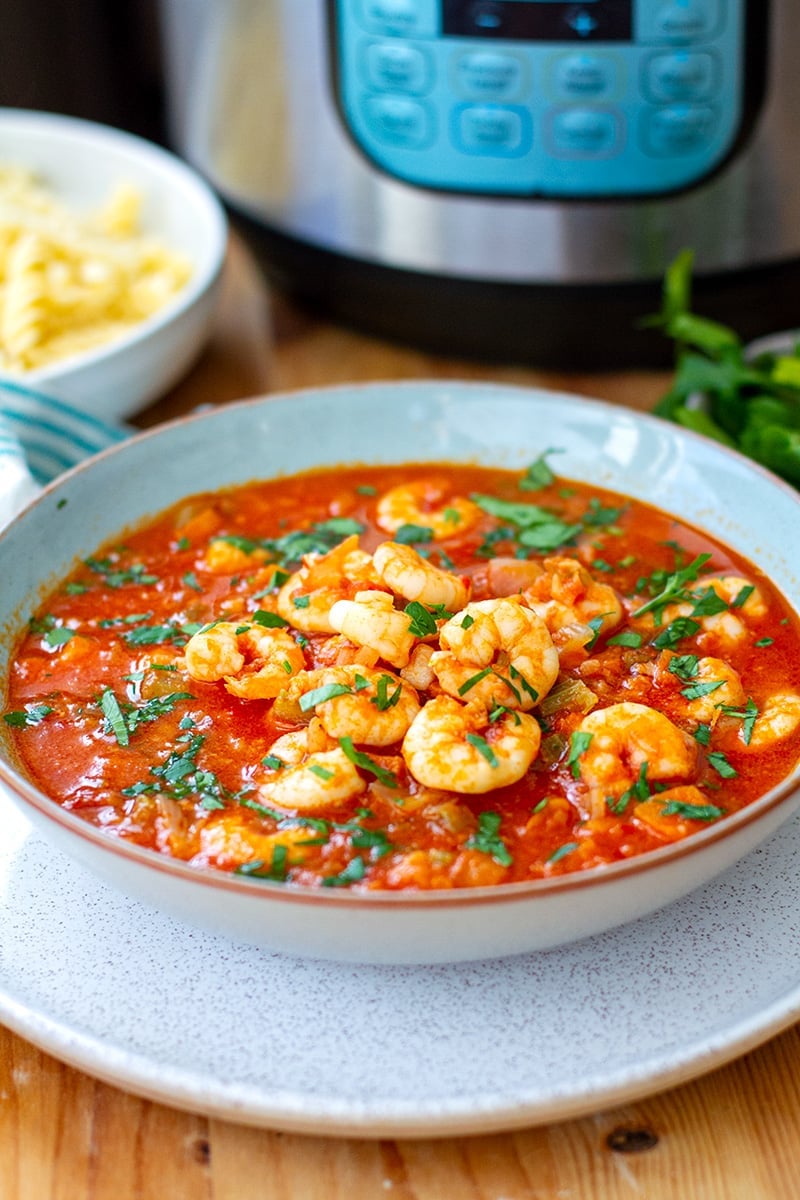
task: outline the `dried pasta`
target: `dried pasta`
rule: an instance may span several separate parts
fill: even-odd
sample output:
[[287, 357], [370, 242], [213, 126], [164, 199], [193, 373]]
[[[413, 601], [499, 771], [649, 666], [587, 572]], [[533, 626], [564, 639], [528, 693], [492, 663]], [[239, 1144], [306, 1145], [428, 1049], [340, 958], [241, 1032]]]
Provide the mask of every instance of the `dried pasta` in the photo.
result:
[[121, 337], [168, 304], [186, 284], [193, 268], [187, 258], [141, 230], [142, 191], [129, 183], [121, 181], [99, 208], [85, 212], [75, 211], [58, 199], [32, 172], [17, 166], [0, 164], [0, 370], [19, 375], [96, 348]]

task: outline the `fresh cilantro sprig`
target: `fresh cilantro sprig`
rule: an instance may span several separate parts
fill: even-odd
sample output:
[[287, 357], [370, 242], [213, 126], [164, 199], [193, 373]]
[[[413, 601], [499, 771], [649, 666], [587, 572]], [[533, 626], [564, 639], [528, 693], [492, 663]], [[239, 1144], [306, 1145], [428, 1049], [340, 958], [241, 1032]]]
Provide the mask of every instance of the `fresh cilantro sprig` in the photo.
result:
[[[766, 352], [751, 361], [736, 330], [692, 312], [693, 251], [685, 249], [669, 265], [663, 282], [661, 311], [642, 323], [660, 329], [675, 345], [675, 370], [671, 385], [654, 410], [659, 416], [736, 448], [800, 488], [800, 340], [789, 353]], [[700, 406], [695, 402], [698, 396], [704, 399]]]

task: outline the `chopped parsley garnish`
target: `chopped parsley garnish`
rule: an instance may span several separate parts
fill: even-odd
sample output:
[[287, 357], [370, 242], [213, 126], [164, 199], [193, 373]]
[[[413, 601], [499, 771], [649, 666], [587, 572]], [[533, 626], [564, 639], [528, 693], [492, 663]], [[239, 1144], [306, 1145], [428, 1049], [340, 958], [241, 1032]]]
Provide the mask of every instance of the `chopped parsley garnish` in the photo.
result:
[[364, 860], [358, 856], [350, 860], [346, 867], [337, 875], [324, 877], [321, 882], [323, 886], [334, 887], [343, 887], [361, 881], [366, 873], [366, 866]]
[[383, 785], [390, 788], [398, 788], [398, 777], [392, 772], [384, 768], [367, 754], [356, 750], [351, 737], [340, 737], [339, 744], [347, 758], [355, 765], [373, 775]]
[[707, 754], [707, 760], [709, 764], [722, 778], [731, 778], [735, 777], [739, 774], [729, 761], [724, 753], [720, 751], [714, 751]]
[[406, 605], [405, 612], [410, 618], [409, 630], [414, 636], [422, 638], [436, 634], [438, 627], [435, 618], [429, 609], [417, 601], [411, 601]]
[[540, 490], [552, 484], [555, 480], [555, 475], [546, 461], [547, 455], [563, 452], [560, 449], [549, 448], [528, 466], [518, 485], [521, 490], [535, 491]]
[[715, 820], [723, 816], [725, 810], [712, 804], [699, 805], [674, 801], [665, 803], [661, 811], [663, 816], [677, 816], [688, 820], [710, 821]]
[[543, 551], [555, 549], [574, 540], [582, 530], [582, 525], [578, 524], [567, 525], [554, 513], [536, 505], [507, 501], [489, 495], [479, 494], [472, 494], [471, 499], [484, 511], [500, 520], [509, 521], [517, 528], [516, 538], [521, 545]]
[[737, 593], [731, 602], [731, 608], [739, 608], [743, 606], [755, 590], [755, 586], [749, 584], [743, 586]]
[[251, 618], [254, 623], [266, 628], [284, 628], [288, 626], [288, 622], [277, 614], [267, 610], [259, 609], [253, 613]]
[[483, 811], [478, 816], [478, 830], [465, 843], [466, 848], [475, 849], [490, 856], [501, 865], [507, 867], [513, 864], [513, 859], [504, 841], [498, 834], [502, 819], [499, 813], [491, 811]]
[[701, 745], [706, 746], [710, 744], [711, 728], [709, 724], [700, 724], [694, 732], [694, 739]]
[[30, 704], [23, 710], [10, 711], [2, 715], [4, 720], [9, 726], [18, 728], [37, 725], [54, 711], [50, 706], [43, 704]]
[[125, 746], [129, 745], [129, 732], [119, 704], [112, 690], [108, 688], [102, 694], [100, 698], [100, 704], [105, 717], [106, 724], [115, 737], [119, 745]]
[[625, 630], [620, 633], [613, 635], [607, 639], [608, 646], [618, 646], [635, 649], [641, 647], [643, 641], [643, 637], [640, 633], [630, 630]]
[[559, 847], [546, 859], [547, 863], [552, 864], [557, 862], [571, 853], [579, 847], [579, 842], [570, 842]]
[[92, 571], [102, 577], [104, 583], [109, 587], [115, 589], [128, 585], [151, 585], [158, 582], [158, 575], [147, 574], [143, 564], [135, 563], [127, 568], [119, 568], [114, 559], [108, 558], [100, 560], [93, 557], [84, 560], [84, 564]]
[[466, 735], [466, 739], [481, 755], [491, 767], [495, 768], [499, 766], [499, 761], [491, 746], [484, 738], [477, 734], [469, 732]]
[[571, 769], [573, 777], [577, 779], [580, 775], [579, 758], [589, 747], [593, 738], [593, 733], [578, 730], [571, 733], [569, 747], [569, 754], [567, 760], [567, 764]]
[[308, 770], [322, 780], [327, 781], [334, 777], [334, 772], [320, 764], [312, 762], [308, 764]]
[[271, 862], [267, 863], [260, 859], [241, 864], [235, 869], [234, 874], [250, 878], [280, 882], [286, 882], [289, 867], [287, 846], [280, 844], [276, 844], [273, 849]]
[[352, 694], [351, 686], [338, 683], [332, 683], [306, 692], [299, 698], [299, 706], [301, 711], [305, 712], [326, 701], [345, 694]]
[[760, 639], [755, 642], [754, 645], [757, 648], [763, 648], [771, 645], [774, 643], [774, 639], [768, 636]]
[[464, 696], [485, 678], [494, 672], [492, 666], [488, 666], [477, 673], [465, 681], [458, 689], [458, 695]]
[[184, 574], [182, 581], [186, 586], [197, 592], [202, 592], [202, 586], [199, 582], [194, 571], [191, 571]]
[[748, 698], [745, 708], [738, 708], [734, 706], [718, 705], [720, 712], [729, 717], [742, 720], [742, 739], [746, 746], [750, 744], [755, 723], [759, 714], [759, 709], [752, 698]]
[[690, 700], [698, 699], [714, 692], [725, 684], [725, 680], [714, 680], [712, 681], [698, 682], [681, 689], [681, 695]]
[[[389, 688], [395, 681], [389, 676], [384, 674], [379, 677], [376, 686], [376, 695], [369, 700], [380, 711], [385, 711], [399, 703], [403, 687], [402, 683], [398, 683], [390, 693]], [[358, 690], [358, 677], [356, 677], [356, 689]], [[365, 680], [361, 686], [369, 686]]]
[[652, 645], [657, 649], [672, 648], [679, 642], [696, 634], [700, 628], [700, 623], [689, 617], [678, 617], [668, 625], [653, 639]]
[[684, 655], [676, 655], [669, 660], [668, 668], [669, 672], [675, 675], [680, 679], [687, 682], [695, 678], [699, 669], [699, 656], [694, 654], [688, 654]]
[[394, 533], [394, 540], [400, 544], [406, 544], [425, 543], [433, 540], [433, 531], [431, 527], [408, 523], [400, 526]]
[[711, 557], [711, 553], [703, 553], [698, 555], [686, 566], [675, 571], [666, 578], [659, 592], [650, 600], [635, 610], [632, 617], [637, 618], [651, 611], [657, 611], [672, 603], [687, 599], [686, 585], [698, 578], [700, 570]]
[[630, 787], [621, 794], [618, 799], [607, 798], [606, 802], [608, 809], [618, 815], [624, 813], [629, 803], [634, 799], [640, 802], [644, 802], [650, 798], [650, 790], [647, 779], [648, 761], [643, 761], [640, 766], [637, 778]]

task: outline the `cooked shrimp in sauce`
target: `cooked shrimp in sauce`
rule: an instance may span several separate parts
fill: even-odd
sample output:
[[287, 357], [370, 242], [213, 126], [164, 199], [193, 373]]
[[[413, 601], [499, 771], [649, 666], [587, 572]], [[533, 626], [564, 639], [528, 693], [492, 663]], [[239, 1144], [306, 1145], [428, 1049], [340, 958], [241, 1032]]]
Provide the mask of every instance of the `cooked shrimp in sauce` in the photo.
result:
[[21, 638], [7, 680], [3, 728], [28, 776], [57, 803], [113, 836], [196, 865], [279, 886], [414, 890], [505, 884], [596, 868], [651, 851], [718, 823], [786, 779], [800, 759], [800, 630], [797, 616], [767, 579], [733, 551], [668, 514], [610, 491], [550, 475], [440, 463], [327, 469], [193, 497], [96, 552], [44, 601]]

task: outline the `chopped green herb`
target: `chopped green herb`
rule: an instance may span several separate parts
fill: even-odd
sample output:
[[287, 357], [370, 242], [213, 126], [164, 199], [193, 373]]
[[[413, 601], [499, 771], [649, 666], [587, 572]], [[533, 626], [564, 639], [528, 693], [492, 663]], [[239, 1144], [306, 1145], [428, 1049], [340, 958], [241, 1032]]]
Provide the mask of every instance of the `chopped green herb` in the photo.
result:
[[[385, 711], [399, 703], [403, 687], [402, 683], [398, 683], [390, 694], [389, 687], [395, 681], [389, 676], [384, 674], [379, 677], [376, 687], [376, 695], [369, 700], [380, 711]], [[356, 680], [356, 687], [358, 691], [358, 684]]]
[[465, 681], [458, 689], [458, 694], [462, 696], [468, 693], [474, 687], [489, 675], [493, 673], [493, 668], [489, 665]]
[[701, 745], [706, 746], [710, 743], [711, 729], [710, 725], [706, 724], [700, 724], [694, 732], [694, 738]]
[[478, 816], [478, 831], [464, 843], [468, 849], [476, 849], [490, 856], [501, 865], [507, 867], [513, 864], [513, 859], [504, 841], [499, 835], [499, 831], [502, 819], [501, 814], [491, 811], [483, 811]]
[[743, 724], [742, 731], [742, 739], [746, 746], [750, 744], [755, 723], [759, 714], [759, 709], [752, 698], [748, 698], [745, 708], [738, 708], [734, 706], [718, 705], [720, 712], [733, 718], [742, 720]]
[[350, 761], [355, 765], [373, 775], [383, 785], [390, 788], [398, 788], [398, 777], [392, 772], [384, 768], [365, 753], [356, 750], [351, 737], [343, 737], [338, 740], [340, 746]]
[[690, 700], [697, 699], [712, 693], [726, 684], [724, 680], [697, 682], [681, 689], [681, 695]]
[[46, 645], [52, 648], [56, 648], [65, 644], [71, 640], [76, 636], [76, 631], [67, 627], [62, 626], [50, 629], [44, 634], [43, 641]]
[[611, 646], [616, 645], [629, 648], [637, 648], [641, 647], [643, 641], [643, 637], [640, 633], [630, 630], [625, 630], [620, 633], [613, 635], [607, 639], [607, 644]]
[[415, 637], [425, 637], [435, 634], [438, 628], [436, 621], [429, 609], [417, 601], [411, 601], [406, 605], [405, 612], [410, 618], [409, 630]]
[[329, 876], [322, 879], [322, 886], [334, 887], [348, 886], [352, 883], [361, 881], [364, 877], [366, 873], [366, 866], [363, 859], [359, 856], [350, 860], [344, 870], [337, 875], [333, 876]]
[[322, 780], [327, 781], [334, 777], [334, 772], [320, 764], [311, 762], [308, 766], [308, 770]]
[[191, 571], [184, 574], [183, 579], [183, 583], [188, 587], [198, 592], [202, 592], [202, 586], [199, 582], [194, 572]]
[[277, 614], [267, 610], [259, 609], [251, 615], [253, 622], [265, 628], [283, 628], [288, 626], [288, 622]]
[[702, 567], [711, 557], [711, 553], [703, 553], [698, 555], [687, 566], [677, 570], [667, 577], [658, 593], [649, 601], [635, 610], [632, 616], [637, 618], [649, 612], [659, 610], [676, 601], [685, 600], [687, 596], [686, 585], [696, 580]]
[[754, 585], [744, 585], [737, 593], [730, 605], [733, 608], [738, 608], [742, 607], [750, 596], [755, 590]]
[[333, 683], [306, 692], [300, 697], [299, 704], [301, 711], [305, 712], [326, 701], [345, 694], [352, 694], [351, 689], [347, 684]]
[[272, 754], [268, 754], [261, 759], [262, 764], [272, 770], [278, 770], [284, 767], [285, 765], [284, 761], [277, 756]]
[[114, 735], [119, 745], [126, 747], [129, 743], [129, 731], [118, 701], [112, 690], [108, 688], [101, 694], [100, 703], [108, 728]]
[[757, 648], [762, 648], [770, 646], [774, 643], [774, 639], [770, 637], [765, 637], [756, 641], [753, 645]]
[[491, 767], [495, 768], [499, 766], [499, 761], [492, 748], [486, 740], [479, 735], [470, 732], [466, 734], [466, 739], [470, 744], [474, 746]]
[[670, 659], [668, 666], [669, 672], [675, 675], [682, 680], [687, 682], [696, 677], [699, 669], [699, 656], [694, 654], [688, 654], [684, 655], [676, 655]]
[[671, 801], [664, 805], [661, 811], [663, 816], [677, 816], [685, 819], [705, 821], [715, 820], [723, 816], [725, 810], [714, 805], [709, 804], [703, 805], [690, 804], [677, 801]]
[[292, 603], [295, 608], [300, 609], [309, 608], [311, 596], [307, 594], [294, 596], [292, 598]]
[[671, 648], [683, 639], [694, 636], [700, 628], [700, 623], [689, 617], [678, 617], [663, 629], [653, 640], [653, 646], [658, 649]]
[[569, 754], [567, 760], [567, 764], [571, 769], [573, 777], [577, 779], [580, 775], [579, 758], [589, 747], [593, 739], [593, 733], [578, 730], [571, 733]]
[[555, 476], [546, 460], [547, 455], [563, 452], [560, 450], [551, 448], [543, 452], [534, 462], [529, 465], [519, 483], [519, 489], [533, 491], [540, 490], [552, 484], [555, 480]]
[[23, 710], [11, 711], [3, 714], [3, 719], [9, 726], [16, 727], [34, 726], [38, 724], [54, 711], [51, 707], [43, 704], [31, 704]]
[[562, 845], [558, 848], [548, 857], [546, 861], [551, 864], [559, 861], [578, 848], [579, 842], [571, 842]]
[[731, 765], [724, 753], [720, 751], [717, 751], [708, 753], [707, 758], [709, 764], [718, 774], [724, 778], [731, 778], [736, 777], [738, 773], [735, 768]]

